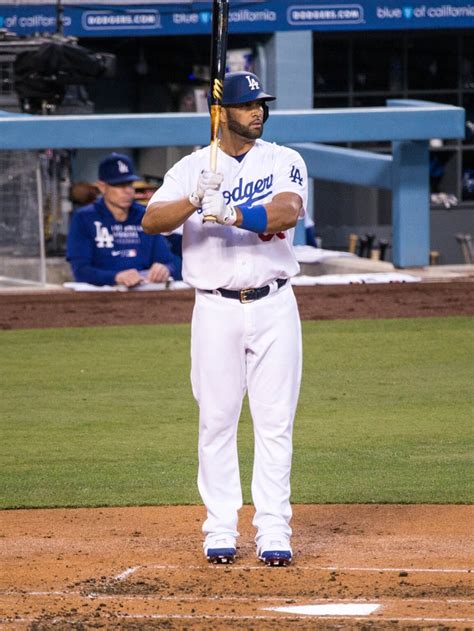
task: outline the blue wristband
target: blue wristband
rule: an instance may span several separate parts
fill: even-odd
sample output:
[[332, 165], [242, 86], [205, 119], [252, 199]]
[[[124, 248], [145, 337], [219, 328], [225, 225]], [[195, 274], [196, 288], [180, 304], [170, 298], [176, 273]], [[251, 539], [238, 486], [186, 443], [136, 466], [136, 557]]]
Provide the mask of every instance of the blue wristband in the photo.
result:
[[263, 205], [256, 205], [251, 207], [243, 205], [239, 206], [242, 216], [242, 222], [240, 228], [257, 233], [263, 233], [266, 231], [268, 222], [267, 211]]

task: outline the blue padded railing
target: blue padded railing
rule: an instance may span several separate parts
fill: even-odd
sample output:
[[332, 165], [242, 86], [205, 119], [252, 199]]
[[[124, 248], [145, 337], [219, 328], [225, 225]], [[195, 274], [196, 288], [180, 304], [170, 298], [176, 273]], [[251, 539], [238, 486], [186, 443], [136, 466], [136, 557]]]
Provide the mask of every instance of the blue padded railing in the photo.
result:
[[[265, 127], [265, 139], [292, 146], [300, 152], [307, 163], [309, 176], [314, 177], [392, 190], [393, 264], [401, 268], [427, 265], [429, 261], [429, 142], [430, 138], [453, 139], [463, 138], [465, 134], [465, 112], [463, 108], [421, 101], [395, 100], [387, 102], [387, 107], [273, 111]], [[0, 112], [0, 149], [64, 149], [203, 145], [209, 142], [209, 116], [205, 114], [171, 114], [36, 116]], [[389, 140], [392, 144], [392, 156], [325, 145], [317, 143], [368, 142]]]

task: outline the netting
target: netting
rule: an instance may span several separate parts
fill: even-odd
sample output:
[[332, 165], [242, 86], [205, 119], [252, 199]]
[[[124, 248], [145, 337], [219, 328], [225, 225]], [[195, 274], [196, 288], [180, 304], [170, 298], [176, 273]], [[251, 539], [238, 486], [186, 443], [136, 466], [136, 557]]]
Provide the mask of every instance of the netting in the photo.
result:
[[38, 184], [41, 180], [38, 153], [34, 151], [7, 151], [0, 151], [0, 279], [4, 284], [16, 280], [21, 281], [44, 282], [44, 256], [42, 214], [41, 186]]

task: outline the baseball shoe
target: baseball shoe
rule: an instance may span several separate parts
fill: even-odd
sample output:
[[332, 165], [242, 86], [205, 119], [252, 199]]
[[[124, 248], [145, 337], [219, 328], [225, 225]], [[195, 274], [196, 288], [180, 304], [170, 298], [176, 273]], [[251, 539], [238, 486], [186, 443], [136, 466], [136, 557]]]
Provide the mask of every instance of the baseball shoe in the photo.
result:
[[282, 538], [268, 537], [263, 540], [258, 550], [257, 554], [258, 558], [264, 562], [267, 566], [276, 567], [285, 567], [291, 564], [293, 555], [289, 542], [286, 538]]
[[212, 537], [211, 541], [205, 544], [205, 555], [209, 563], [218, 564], [231, 564], [235, 561], [236, 551], [235, 538], [223, 535], [222, 536]]

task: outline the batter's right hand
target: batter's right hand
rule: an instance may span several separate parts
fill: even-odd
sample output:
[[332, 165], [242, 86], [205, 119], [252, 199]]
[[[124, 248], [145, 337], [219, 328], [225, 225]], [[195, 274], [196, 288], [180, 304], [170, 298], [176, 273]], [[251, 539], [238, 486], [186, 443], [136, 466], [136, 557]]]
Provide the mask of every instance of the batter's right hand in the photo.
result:
[[201, 203], [205, 193], [208, 190], [218, 190], [224, 178], [223, 174], [214, 172], [207, 170], [202, 170], [199, 176], [196, 189], [189, 197], [190, 202], [197, 208], [201, 208]]
[[144, 279], [143, 278], [136, 269], [128, 269], [117, 273], [115, 277], [115, 281], [117, 284], [121, 284], [128, 288], [133, 287], [142, 283]]

